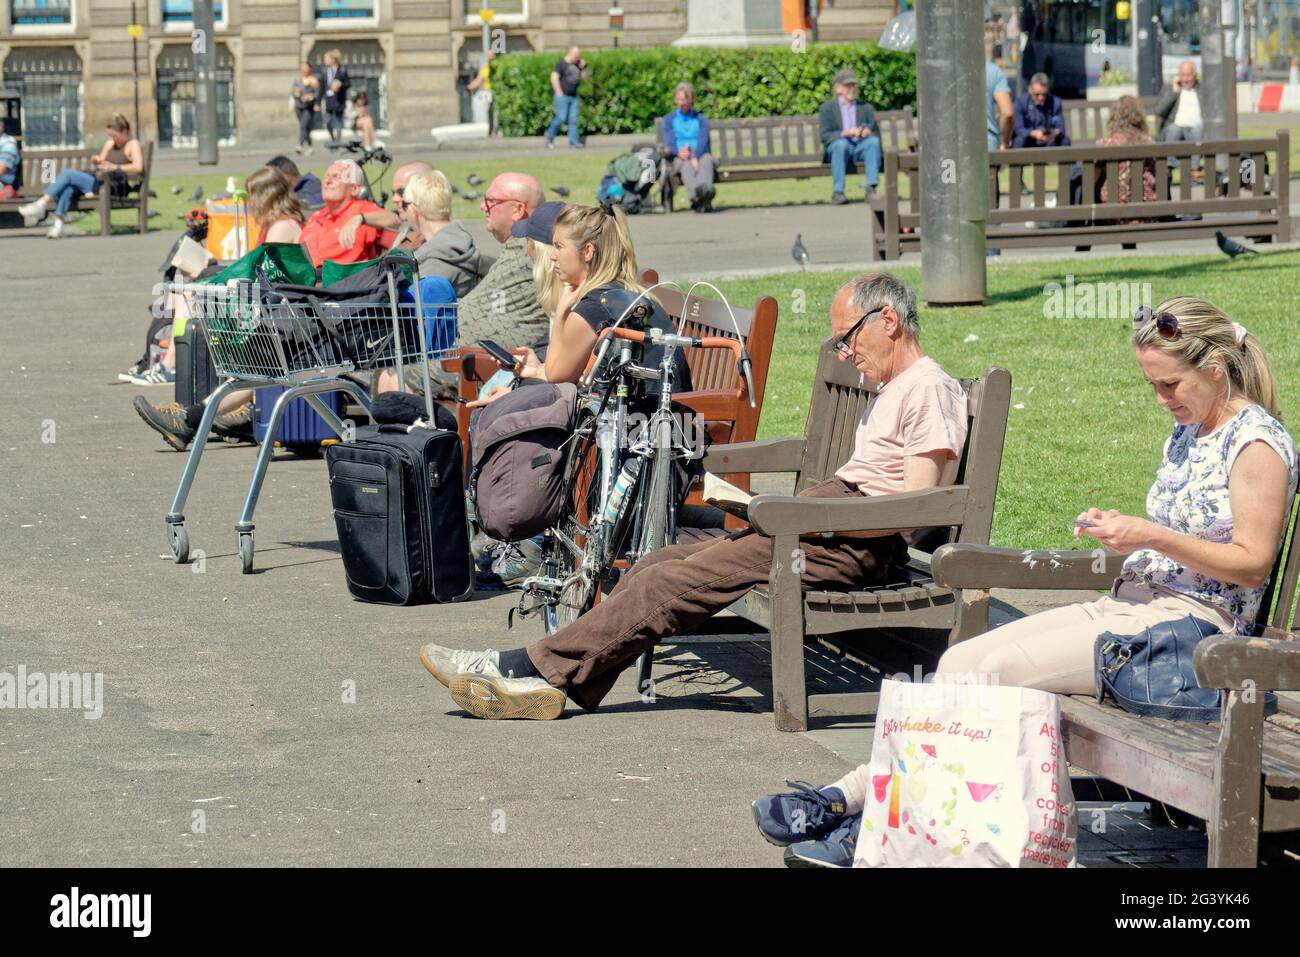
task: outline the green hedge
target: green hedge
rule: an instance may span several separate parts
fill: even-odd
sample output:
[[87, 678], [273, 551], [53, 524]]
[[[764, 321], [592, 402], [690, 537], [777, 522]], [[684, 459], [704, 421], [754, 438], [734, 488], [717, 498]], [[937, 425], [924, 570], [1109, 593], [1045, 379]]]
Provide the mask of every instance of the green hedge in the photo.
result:
[[[821, 103], [832, 97], [832, 78], [840, 68], [853, 67], [861, 80], [860, 98], [882, 111], [916, 104], [915, 56], [886, 50], [872, 44], [817, 45], [797, 53], [786, 47], [727, 49], [665, 47], [593, 51], [583, 55], [590, 67], [590, 77], [579, 89], [581, 104], [580, 122], [583, 133], [639, 133], [653, 130], [655, 119], [673, 108], [672, 93], [679, 81], [691, 82], [696, 91], [698, 109], [712, 119], [814, 114]], [[491, 78], [499, 126], [506, 137], [544, 134], [553, 115], [549, 74], [562, 53], [510, 54], [493, 60]]]

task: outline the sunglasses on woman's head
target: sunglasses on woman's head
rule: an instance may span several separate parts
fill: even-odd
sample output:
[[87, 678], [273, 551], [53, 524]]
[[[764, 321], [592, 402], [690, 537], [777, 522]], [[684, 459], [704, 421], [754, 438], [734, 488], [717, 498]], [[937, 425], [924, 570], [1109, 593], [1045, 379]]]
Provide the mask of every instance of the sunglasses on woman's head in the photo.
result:
[[1149, 323], [1154, 321], [1157, 333], [1166, 340], [1176, 339], [1180, 334], [1179, 320], [1173, 314], [1166, 312], [1156, 313], [1149, 307], [1143, 307], [1139, 308], [1134, 317], [1133, 324], [1134, 332], [1142, 329]]

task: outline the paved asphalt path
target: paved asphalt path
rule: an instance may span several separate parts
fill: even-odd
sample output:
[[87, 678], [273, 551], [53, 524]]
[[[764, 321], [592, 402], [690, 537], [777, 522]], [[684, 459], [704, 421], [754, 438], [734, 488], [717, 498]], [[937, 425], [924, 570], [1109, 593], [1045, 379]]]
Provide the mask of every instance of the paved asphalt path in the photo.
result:
[[[422, 865], [779, 864], [780, 852], [761, 841], [750, 819], [748, 800], [780, 787], [785, 776], [832, 780], [850, 765], [806, 736], [778, 734], [763, 703], [762, 641], [662, 648], [657, 702], [644, 704], [625, 675], [602, 712], [546, 723], [491, 723], [466, 718], [417, 661], [425, 640], [473, 648], [517, 646], [541, 633], [535, 620], [506, 631], [507, 594], [454, 605], [399, 609], [354, 603], [343, 585], [323, 461], [288, 458], [273, 463], [256, 516], [257, 574], [240, 575], [233, 529], [254, 459], [251, 448], [210, 444], [187, 510], [193, 548], [206, 551], [204, 563], [184, 568], [167, 561], [163, 519], [184, 462], [139, 421], [129, 403], [135, 394], [170, 400], [168, 388], [137, 389], [114, 378], [140, 351], [152, 283], [171, 238], [164, 235], [75, 238], [56, 244], [7, 230], [0, 240], [6, 276], [0, 354], [6, 397], [0, 410], [0, 672], [97, 672], [103, 675], [103, 716], [95, 721], [69, 710], [0, 710], [0, 841], [8, 865]], [[345, 682], [355, 683], [355, 703], [344, 703]]]

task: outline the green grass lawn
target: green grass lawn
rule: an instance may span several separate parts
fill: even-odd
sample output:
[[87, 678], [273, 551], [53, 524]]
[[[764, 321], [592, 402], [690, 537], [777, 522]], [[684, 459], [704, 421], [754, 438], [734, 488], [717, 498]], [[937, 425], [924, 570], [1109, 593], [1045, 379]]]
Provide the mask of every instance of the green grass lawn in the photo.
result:
[[[1150, 284], [1151, 304], [1176, 294], [1202, 296], [1219, 305], [1260, 337], [1273, 360], [1287, 423], [1300, 415], [1300, 339], [1296, 334], [1296, 316], [1300, 308], [1300, 252], [1277, 252], [1231, 261], [1221, 257], [1150, 257], [1104, 260], [990, 264], [986, 306], [946, 309], [921, 307], [922, 345], [955, 376], [976, 377], [995, 364], [1012, 372], [1013, 395], [993, 531], [994, 544], [1017, 547], [1061, 547], [1073, 541], [1071, 523], [1080, 510], [1093, 506], [1144, 515], [1144, 501], [1173, 422], [1169, 414], [1156, 405], [1127, 344], [1132, 321], [1127, 315], [1102, 320], [1045, 318], [1045, 284], [1073, 281]], [[778, 330], [759, 431], [762, 438], [803, 433], [819, 346], [828, 332], [828, 308], [834, 293], [851, 273], [794, 274], [719, 284], [733, 303], [751, 305], [759, 295], [773, 295], [780, 303]], [[898, 267], [892, 271], [919, 290], [921, 278], [917, 267]], [[796, 296], [806, 303], [804, 312], [794, 312]]]

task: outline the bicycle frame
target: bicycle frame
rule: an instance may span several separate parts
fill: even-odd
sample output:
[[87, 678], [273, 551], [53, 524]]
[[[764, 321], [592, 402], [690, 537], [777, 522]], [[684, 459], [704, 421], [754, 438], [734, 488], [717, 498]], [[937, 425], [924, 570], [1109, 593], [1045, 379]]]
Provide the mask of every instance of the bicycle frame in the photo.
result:
[[[598, 490], [582, 525], [580, 508], [546, 532], [545, 553], [552, 557], [541, 574], [525, 580], [518, 610], [523, 618], [549, 607], [553, 612], [576, 579], [580, 587], [579, 605], [589, 604], [601, 583], [609, 580], [622, 553], [633, 563], [658, 546], [676, 539], [676, 495], [673, 488], [674, 464], [703, 453], [690, 443], [672, 411], [674, 360], [679, 349], [690, 347], [727, 348], [736, 353], [738, 361], [746, 357], [741, 342], [727, 338], [683, 336], [654, 329], [644, 331], [614, 327], [602, 331], [600, 339], [617, 339], [619, 349], [604, 373], [604, 385], [584, 397], [591, 423], [585, 434], [574, 433], [579, 447], [571, 451], [578, 463], [585, 462], [595, 442], [597, 457], [595, 472]], [[642, 428], [633, 435], [629, 403], [637, 380], [659, 382], [657, 404]], [[643, 460], [634, 487], [627, 490], [627, 500], [607, 516], [616, 479], [631, 458]], [[634, 345], [647, 342], [662, 346], [663, 354], [657, 368], [641, 366], [635, 363]], [[563, 493], [573, 503], [580, 493], [581, 463]], [[666, 527], [648, 538], [645, 530], [661, 515]], [[656, 489], [650, 477], [657, 464], [667, 479]], [[610, 343], [605, 341], [597, 353], [603, 359]], [[738, 366], [749, 388], [746, 364]], [[565, 528], [574, 521], [575, 533], [571, 536]], [[661, 455], [669, 458], [666, 466], [659, 463]], [[560, 579], [560, 570], [574, 570]], [[624, 541], [631, 541], [630, 549], [623, 551]]]

